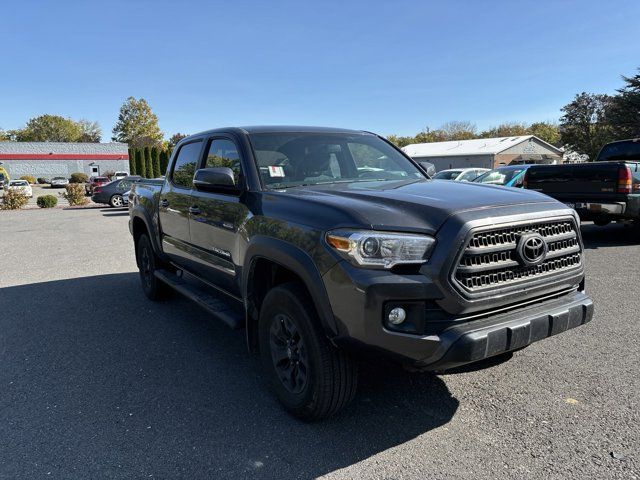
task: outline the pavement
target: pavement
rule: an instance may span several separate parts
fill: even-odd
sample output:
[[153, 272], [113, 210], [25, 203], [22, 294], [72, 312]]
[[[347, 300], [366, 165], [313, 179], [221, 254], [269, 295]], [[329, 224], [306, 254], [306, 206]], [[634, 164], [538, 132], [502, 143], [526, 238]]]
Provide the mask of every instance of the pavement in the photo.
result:
[[63, 478], [268, 478], [393, 479], [640, 478], [640, 348], [638, 340], [640, 242], [625, 226], [584, 226], [588, 288], [597, 309], [592, 323], [535, 344], [511, 356], [446, 375], [408, 373], [383, 363], [362, 365], [357, 397], [341, 416], [309, 425], [290, 417], [280, 407], [262, 375], [257, 357], [247, 353], [243, 334], [208, 318], [205, 312], [178, 296], [162, 303], [149, 302], [140, 290], [125, 210], [98, 208], [81, 210], [32, 210], [0, 213], [0, 479]]

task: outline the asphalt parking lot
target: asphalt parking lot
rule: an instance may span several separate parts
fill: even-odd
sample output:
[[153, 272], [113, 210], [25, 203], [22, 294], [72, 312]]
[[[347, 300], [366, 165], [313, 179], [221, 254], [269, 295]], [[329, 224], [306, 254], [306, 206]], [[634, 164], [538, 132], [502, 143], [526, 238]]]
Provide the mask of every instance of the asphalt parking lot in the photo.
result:
[[243, 334], [208, 319], [205, 313], [179, 296], [158, 305], [147, 301], [139, 287], [126, 211], [104, 208], [37, 210], [0, 213], [0, 478], [311, 478], [323, 476], [334, 479], [376, 478], [638, 478], [640, 469], [640, 348], [638, 338], [640, 243], [625, 226], [585, 227], [587, 287], [596, 305], [595, 319], [586, 326], [546, 340], [514, 354], [510, 360], [485, 368], [441, 375], [407, 373], [382, 364], [362, 366], [358, 396], [343, 415], [321, 423], [305, 424], [290, 417], [280, 408], [261, 375], [257, 357], [247, 354]]

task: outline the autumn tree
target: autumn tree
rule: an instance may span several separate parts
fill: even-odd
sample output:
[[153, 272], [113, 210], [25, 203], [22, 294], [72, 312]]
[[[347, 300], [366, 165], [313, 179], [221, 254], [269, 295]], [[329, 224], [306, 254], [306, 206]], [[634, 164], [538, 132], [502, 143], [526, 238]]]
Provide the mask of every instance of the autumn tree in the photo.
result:
[[176, 133], [169, 138], [168, 144], [172, 149], [179, 141], [188, 136], [188, 134]]
[[82, 133], [81, 127], [71, 119], [56, 115], [45, 114], [33, 118], [28, 121], [24, 128], [14, 131], [13, 135], [16, 141], [25, 142], [29, 141], [34, 142], [77, 142]]
[[158, 119], [147, 102], [144, 98], [137, 99], [133, 97], [129, 97], [121, 107], [117, 122], [113, 129], [113, 135], [112, 140], [127, 143], [134, 148], [160, 144], [163, 139], [163, 134], [158, 125]]
[[544, 141], [557, 147], [561, 146], [559, 126], [555, 123], [543, 122], [536, 122], [527, 127], [528, 134], [534, 135]]
[[100, 143], [102, 135], [102, 130], [98, 122], [81, 119], [77, 123], [80, 128], [81, 132], [80, 136], [77, 141], [87, 143]]

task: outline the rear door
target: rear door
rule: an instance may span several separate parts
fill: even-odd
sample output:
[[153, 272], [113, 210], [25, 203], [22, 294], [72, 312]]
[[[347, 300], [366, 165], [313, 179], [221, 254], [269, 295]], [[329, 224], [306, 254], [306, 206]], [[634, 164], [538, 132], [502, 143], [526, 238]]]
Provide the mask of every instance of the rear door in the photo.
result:
[[223, 190], [216, 192], [193, 190], [190, 224], [191, 240], [195, 248], [193, 253], [197, 258], [196, 268], [203, 278], [233, 294], [239, 293], [238, 242], [238, 231], [250, 211], [243, 202], [243, 193], [246, 189], [240, 150], [235, 140], [231, 136], [217, 135], [208, 139], [202, 168], [221, 167], [228, 167], [232, 169], [237, 187], [236, 191]]
[[190, 265], [190, 242], [189, 209], [192, 204], [192, 191], [193, 177], [201, 156], [203, 145], [202, 138], [181, 145], [176, 153], [176, 158], [161, 190], [159, 201], [159, 218], [162, 235], [163, 250], [173, 260], [187, 269]]

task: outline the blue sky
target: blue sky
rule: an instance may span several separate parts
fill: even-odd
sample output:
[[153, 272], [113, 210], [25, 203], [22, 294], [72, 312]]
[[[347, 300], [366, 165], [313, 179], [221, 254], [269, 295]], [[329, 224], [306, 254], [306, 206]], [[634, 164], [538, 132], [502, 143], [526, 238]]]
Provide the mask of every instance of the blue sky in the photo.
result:
[[108, 141], [121, 104], [128, 96], [145, 97], [159, 117], [160, 125], [167, 136], [177, 132], [191, 133], [220, 126], [262, 124], [296, 124], [336, 126], [371, 130], [384, 134], [413, 134], [428, 125], [434, 128], [449, 120], [471, 120], [481, 129], [506, 121], [558, 120], [560, 108], [581, 91], [611, 93], [622, 85], [620, 74], [632, 75], [640, 65], [639, 2], [635, 0], [603, 1], [348, 1], [134, 1], [22, 1], [3, 6], [0, 22], [0, 42], [3, 46], [0, 74], [0, 128], [19, 128], [31, 117], [45, 113], [97, 120], [103, 128], [103, 141]]

